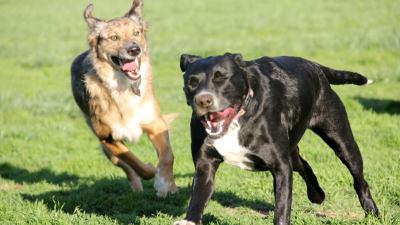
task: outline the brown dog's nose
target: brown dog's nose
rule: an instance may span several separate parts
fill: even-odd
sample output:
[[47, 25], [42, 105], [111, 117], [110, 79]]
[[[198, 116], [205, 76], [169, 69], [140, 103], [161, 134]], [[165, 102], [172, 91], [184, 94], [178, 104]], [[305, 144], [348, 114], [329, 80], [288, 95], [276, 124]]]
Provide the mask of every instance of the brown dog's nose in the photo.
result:
[[141, 50], [139, 46], [135, 44], [135, 45], [130, 46], [127, 51], [127, 53], [131, 56], [136, 56], [140, 54]]
[[202, 95], [197, 95], [195, 98], [195, 103], [199, 106], [203, 107], [204, 108], [210, 107], [213, 103], [213, 96], [210, 94], [200, 94]]

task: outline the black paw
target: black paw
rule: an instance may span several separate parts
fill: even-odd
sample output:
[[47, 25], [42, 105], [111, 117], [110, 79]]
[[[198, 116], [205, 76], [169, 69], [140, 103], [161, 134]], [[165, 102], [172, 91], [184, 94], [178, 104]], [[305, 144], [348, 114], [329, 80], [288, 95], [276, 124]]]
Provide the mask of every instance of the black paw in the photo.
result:
[[373, 200], [371, 199], [372, 200], [367, 200], [363, 202], [363, 208], [365, 212], [366, 216], [371, 215], [377, 217], [379, 217], [380, 213], [379, 214], [379, 210]]
[[313, 203], [320, 204], [324, 201], [325, 197], [325, 194], [323, 190], [318, 186], [316, 187], [307, 187], [307, 193], [309, 200]]

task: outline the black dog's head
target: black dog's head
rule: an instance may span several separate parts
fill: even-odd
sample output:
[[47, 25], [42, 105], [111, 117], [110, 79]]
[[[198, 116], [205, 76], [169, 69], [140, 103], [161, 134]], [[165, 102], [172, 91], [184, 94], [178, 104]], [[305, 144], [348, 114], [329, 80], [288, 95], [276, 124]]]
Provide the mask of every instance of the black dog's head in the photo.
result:
[[197, 56], [185, 54], [181, 56], [180, 66], [183, 73], [184, 71], [184, 91], [186, 96], [187, 102], [192, 108], [196, 115], [202, 122], [209, 136], [215, 138], [223, 136], [226, 132], [231, 122], [240, 116], [240, 111], [244, 103], [249, 90], [249, 82], [245, 71], [243, 67], [245, 63], [240, 54], [233, 54], [227, 53], [224, 55], [205, 58]]

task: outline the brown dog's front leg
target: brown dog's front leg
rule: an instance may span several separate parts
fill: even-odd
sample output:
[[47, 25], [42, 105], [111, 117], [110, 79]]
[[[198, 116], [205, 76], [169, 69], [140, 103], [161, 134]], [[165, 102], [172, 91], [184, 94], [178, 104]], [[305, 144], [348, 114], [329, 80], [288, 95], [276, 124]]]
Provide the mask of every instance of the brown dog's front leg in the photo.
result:
[[119, 141], [101, 140], [101, 142], [111, 153], [113, 155], [117, 157], [126, 163], [135, 170], [138, 175], [144, 179], [148, 180], [149, 179], [153, 178], [155, 176], [156, 170], [154, 166], [150, 164], [145, 164], [132, 153], [127, 148], [123, 143]]
[[157, 196], [161, 197], [165, 197], [169, 192], [174, 193], [178, 190], [174, 180], [173, 173], [173, 168], [174, 158], [171, 147], [169, 139], [168, 129], [166, 123], [160, 118], [142, 128], [147, 132], [149, 137], [157, 151], [159, 162], [157, 167], [157, 171], [154, 183], [154, 187], [157, 191]]

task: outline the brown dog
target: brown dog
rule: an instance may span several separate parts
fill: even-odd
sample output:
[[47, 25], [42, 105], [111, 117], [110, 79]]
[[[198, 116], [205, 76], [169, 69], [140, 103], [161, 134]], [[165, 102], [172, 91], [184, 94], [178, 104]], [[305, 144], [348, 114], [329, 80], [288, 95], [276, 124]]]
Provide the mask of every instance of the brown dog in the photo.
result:
[[[147, 179], [155, 178], [154, 187], [157, 192], [157, 196], [165, 197], [169, 192], [173, 193], [177, 191], [173, 176], [173, 163], [174, 159], [170, 144], [167, 126], [161, 115], [159, 107], [152, 90], [152, 76], [148, 48], [145, 34], [148, 26], [142, 19], [143, 4], [141, 0], [134, 0], [132, 7], [125, 16], [107, 21], [92, 17], [93, 5], [89, 5], [84, 12], [84, 17], [89, 27], [88, 41], [91, 48], [77, 57], [74, 61], [71, 68], [71, 79], [74, 98], [84, 115], [88, 124], [101, 143], [102, 149], [113, 164], [123, 169], [127, 176], [133, 190], [142, 191], [143, 187], [140, 178]], [[158, 152], [159, 162], [157, 168], [149, 164], [145, 164], [124, 146], [123, 140], [136, 142], [144, 130], [147, 134]]]

